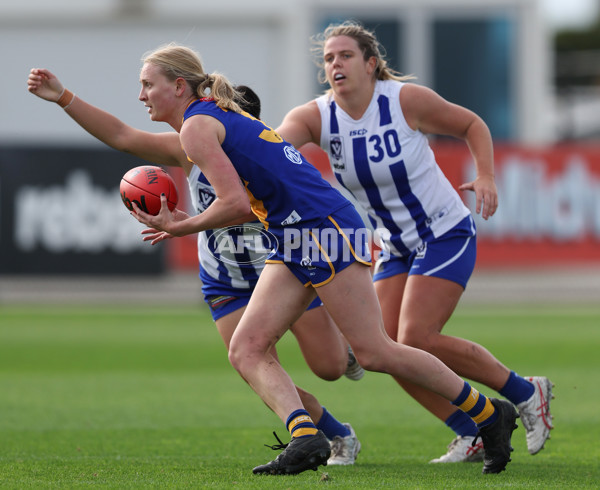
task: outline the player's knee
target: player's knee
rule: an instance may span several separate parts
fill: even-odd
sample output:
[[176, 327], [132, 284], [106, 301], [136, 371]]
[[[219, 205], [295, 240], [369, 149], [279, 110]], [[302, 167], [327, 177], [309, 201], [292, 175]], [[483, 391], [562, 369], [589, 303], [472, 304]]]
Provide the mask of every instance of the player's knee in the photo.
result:
[[398, 341], [399, 343], [423, 350], [429, 351], [433, 348], [435, 340], [435, 336], [431, 335], [423, 334], [422, 329], [416, 328], [406, 328], [399, 332]]
[[236, 347], [235, 344], [230, 344], [229, 350], [228, 353], [228, 358], [230, 363], [236, 371], [241, 372], [240, 367], [241, 369], [241, 365], [240, 361], [242, 358], [240, 355], [239, 351]]
[[386, 372], [387, 367], [384, 358], [380, 355], [381, 353], [375, 350], [371, 349], [368, 350], [360, 347], [357, 348], [353, 347], [353, 351], [356, 358], [358, 362], [363, 368], [368, 371], [379, 372]]
[[311, 369], [315, 375], [322, 379], [326, 381], [334, 381], [340, 378], [344, 373], [347, 365], [325, 364], [327, 365], [323, 365], [312, 367], [311, 365]]
[[228, 356], [229, 361], [233, 368], [241, 374], [243, 373], [244, 369], [244, 363], [249, 361], [252, 357], [249, 353], [248, 346], [241, 342], [232, 342], [229, 347]]
[[332, 349], [329, 354], [324, 356], [322, 355], [317, 358], [314, 355], [312, 358], [306, 357], [307, 363], [314, 374], [325, 381], [334, 381], [340, 378], [346, 371], [348, 359], [346, 349], [342, 352], [334, 352], [338, 349]]
[[[251, 342], [247, 340], [237, 340], [233, 339], [229, 346], [228, 357], [229, 361], [233, 368], [244, 377], [244, 372], [253, 370], [257, 363], [265, 360], [265, 356], [269, 350], [271, 343], [264, 339], [260, 342]], [[272, 360], [272, 356], [269, 356], [268, 360]], [[272, 362], [277, 362], [274, 358]]]

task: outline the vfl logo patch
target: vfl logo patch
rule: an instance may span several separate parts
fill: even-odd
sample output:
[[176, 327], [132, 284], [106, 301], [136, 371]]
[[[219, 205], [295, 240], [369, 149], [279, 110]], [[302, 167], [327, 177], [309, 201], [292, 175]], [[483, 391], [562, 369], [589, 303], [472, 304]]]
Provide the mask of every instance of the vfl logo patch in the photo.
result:
[[421, 243], [416, 249], [416, 257], [414, 258], [420, 259], [424, 258], [426, 253], [427, 245], [426, 243]]
[[333, 136], [330, 140], [330, 149], [331, 163], [334, 170], [341, 171], [346, 171], [346, 166], [344, 161], [343, 148], [342, 140], [340, 136]]
[[198, 200], [196, 204], [196, 208], [198, 213], [200, 213], [207, 209], [210, 204], [216, 199], [216, 196], [213, 188], [208, 184], [201, 182], [197, 182], [197, 186]]

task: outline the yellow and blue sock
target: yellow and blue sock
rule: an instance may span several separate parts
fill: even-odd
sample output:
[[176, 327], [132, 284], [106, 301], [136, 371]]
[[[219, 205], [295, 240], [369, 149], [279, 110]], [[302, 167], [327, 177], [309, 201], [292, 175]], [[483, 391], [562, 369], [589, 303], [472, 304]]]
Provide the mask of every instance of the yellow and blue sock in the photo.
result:
[[316, 435], [318, 431], [307, 411], [302, 408], [291, 413], [287, 419], [286, 426], [290, 433], [292, 438], [304, 437]]
[[477, 426], [472, 418], [466, 413], [461, 410], [457, 410], [445, 420], [445, 424], [452, 430], [454, 431], [457, 436], [471, 436], [476, 437], [478, 430]]
[[490, 400], [484, 395], [480, 393], [466, 382], [464, 382], [464, 387], [460, 394], [452, 403], [457, 406], [474, 420], [478, 428], [481, 428], [491, 424], [496, 421], [498, 415]]
[[350, 430], [336, 419], [333, 415], [328, 412], [325, 407], [322, 406], [323, 412], [321, 417], [316, 425], [317, 429], [322, 431], [329, 440], [333, 440], [335, 436], [345, 437], [350, 435]]
[[529, 399], [533, 395], [535, 388], [531, 382], [520, 376], [512, 370], [507, 381], [503, 388], [499, 392], [500, 394], [516, 405]]

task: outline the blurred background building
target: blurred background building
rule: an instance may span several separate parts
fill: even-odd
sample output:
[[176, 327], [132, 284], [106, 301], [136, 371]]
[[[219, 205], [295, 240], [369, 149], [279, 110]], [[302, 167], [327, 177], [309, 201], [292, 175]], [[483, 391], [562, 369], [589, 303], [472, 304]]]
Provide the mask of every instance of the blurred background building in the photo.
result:
[[[200, 51], [207, 70], [222, 72], [235, 82], [252, 85], [264, 99], [264, 119], [275, 125], [292, 106], [306, 101], [323, 90], [316, 82], [315, 67], [309, 55], [309, 36], [320, 31], [331, 21], [357, 19], [376, 32], [394, 69], [418, 76], [418, 82], [434, 88], [447, 98], [476, 110], [488, 122], [496, 139], [530, 143], [546, 143], [556, 140], [556, 128], [552, 128], [554, 104], [552, 96], [552, 41], [539, 0], [419, 0], [372, 0], [368, 2], [351, 0], [289, 0], [282, 2], [267, 0], [227, 0], [207, 6], [194, 0], [183, 0], [176, 4], [163, 0], [35, 0], [24, 5], [17, 2], [3, 3], [0, 9], [0, 37], [6, 68], [1, 81], [8, 115], [0, 123], [0, 141], [19, 142], [90, 143], [91, 139], [48, 107], [23, 93], [24, 74], [33, 66], [48, 66], [84, 97], [113, 112], [118, 112], [134, 125], [156, 131], [160, 129], [150, 121], [137, 99], [140, 58], [144, 52], [171, 41], [187, 44]], [[32, 119], [30, 110], [39, 115]]]
[[[139, 227], [119, 201], [118, 182], [128, 168], [145, 163], [108, 149], [74, 124], [55, 104], [46, 103], [26, 91], [26, 78], [31, 67], [47, 67], [74, 93], [139, 128], [154, 131], [170, 130], [168, 126], [151, 122], [138, 99], [140, 59], [145, 52], [173, 40], [199, 50], [206, 70], [223, 72], [233, 82], [251, 85], [263, 99], [263, 120], [276, 127], [289, 109], [314, 97], [325, 89], [317, 84], [317, 71], [309, 53], [309, 38], [333, 21], [356, 19], [375, 31], [385, 48], [392, 68], [417, 76], [416, 82], [429, 86], [448, 99], [476, 111], [488, 123], [495, 141], [500, 207], [496, 216], [487, 222], [478, 221], [480, 237], [478, 268], [585, 266], [600, 264], [600, 131], [600, 29], [597, 0], [515, 0], [317, 0], [225, 0], [208, 4], [191, 0], [56, 0], [0, 3], [0, 51], [2, 55], [0, 138], [0, 276], [147, 274], [196, 270], [195, 238], [173, 241], [168, 246], [151, 249], [139, 240]], [[473, 166], [467, 149], [445, 138], [433, 139], [441, 166], [455, 186], [472, 177]], [[328, 175], [323, 155], [313, 149], [305, 154]]]

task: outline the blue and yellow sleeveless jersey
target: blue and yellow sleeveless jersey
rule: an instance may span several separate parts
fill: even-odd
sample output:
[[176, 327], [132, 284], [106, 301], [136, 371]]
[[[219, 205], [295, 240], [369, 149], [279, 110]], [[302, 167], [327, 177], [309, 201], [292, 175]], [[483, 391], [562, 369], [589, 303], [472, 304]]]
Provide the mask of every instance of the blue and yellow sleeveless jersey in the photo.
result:
[[190, 104], [184, 115], [184, 121], [195, 115], [208, 115], [220, 121], [225, 126], [226, 134], [222, 147], [244, 184], [248, 194], [253, 211], [268, 231], [282, 239], [284, 227], [307, 228], [318, 225], [332, 213], [350, 204], [346, 198], [323, 179], [319, 171], [305, 159], [293, 146], [282, 139], [277, 133], [262, 122], [246, 113], [239, 113], [220, 109], [212, 99], [201, 99]]

